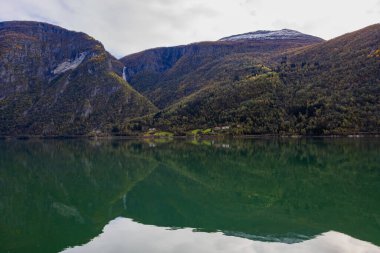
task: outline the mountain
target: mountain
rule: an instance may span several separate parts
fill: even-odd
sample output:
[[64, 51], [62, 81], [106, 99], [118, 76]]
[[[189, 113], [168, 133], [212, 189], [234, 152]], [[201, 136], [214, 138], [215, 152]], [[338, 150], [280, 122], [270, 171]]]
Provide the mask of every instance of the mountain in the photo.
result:
[[[120, 60], [126, 67], [126, 78], [133, 86], [138, 91], [147, 97], [157, 106], [162, 109], [203, 88], [210, 83], [223, 79], [232, 79], [241, 72], [255, 64], [261, 64], [267, 56], [281, 53], [288, 49], [302, 47], [323, 41], [322, 39], [314, 37], [311, 39], [306, 35], [297, 37], [266, 40], [259, 39], [254, 40], [221, 41], [196, 43], [188, 45], [173, 47], [152, 49], [124, 57]], [[233, 66], [237, 63], [242, 66]], [[230, 73], [235, 71], [236, 68], [237, 73]], [[242, 63], [240, 59], [244, 59]]]
[[[141, 66], [139, 74], [146, 73], [154, 78], [144, 82], [145, 86], [141, 85], [143, 79], [132, 74], [128, 76], [131, 85], [148, 97], [163, 110], [151, 117], [145, 117], [132, 123], [150, 126], [183, 134], [194, 129], [202, 129], [207, 132], [217, 132], [225, 125], [223, 133], [245, 134], [333, 135], [337, 134], [380, 133], [380, 25], [377, 24], [329, 41], [306, 40], [296, 41], [300, 33], [285, 31], [296, 36], [291, 41], [288, 36], [279, 36], [279, 32], [272, 32], [269, 40], [266, 32], [250, 33], [250, 38], [242, 40], [229, 39], [205, 44], [214, 46], [213, 50], [205, 50], [208, 54], [200, 50], [186, 57], [182, 56], [176, 61], [172, 61], [164, 68], [154, 68], [160, 64], [168, 62], [164, 52], [177, 52], [178, 48], [154, 49], [120, 59], [128, 69], [133, 69], [137, 66]], [[181, 47], [182, 51], [197, 46], [204, 49], [203, 43]], [[230, 48], [226, 54], [219, 53], [227, 44]], [[243, 38], [239, 35], [228, 38]]]
[[12, 21], [14, 22], [0, 22], [0, 135], [79, 135], [117, 133], [121, 131], [126, 119], [143, 115], [156, 111], [155, 106], [147, 99], [134, 90], [121, 76], [123, 65], [107, 52], [100, 42], [85, 34], [66, 30], [57, 26], [44, 23]]
[[227, 37], [218, 41], [200, 42], [187, 45], [152, 49], [126, 56], [118, 60], [108, 53], [100, 42], [83, 33], [70, 31], [46, 23], [13, 21], [0, 23], [0, 136], [35, 135], [39, 136], [96, 135], [139, 135], [169, 132], [179, 135], [199, 133], [217, 134], [331, 135], [380, 134], [380, 24], [373, 25], [328, 41], [288, 29], [276, 31], [259, 31]]

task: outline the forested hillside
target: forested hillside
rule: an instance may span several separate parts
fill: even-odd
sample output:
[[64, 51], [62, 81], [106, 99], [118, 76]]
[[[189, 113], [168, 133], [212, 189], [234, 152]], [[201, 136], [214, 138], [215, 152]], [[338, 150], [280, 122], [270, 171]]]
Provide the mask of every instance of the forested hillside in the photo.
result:
[[[380, 25], [374, 25], [364, 29], [324, 42], [316, 42], [306, 46], [275, 50], [232, 53], [219, 60], [209, 60], [193, 71], [190, 67], [184, 75], [177, 76], [170, 81], [179, 89], [185, 85], [191, 92], [154, 115], [133, 121], [129, 127], [137, 129], [146, 125], [183, 134], [195, 129], [212, 129], [216, 134], [221, 126], [225, 126], [223, 133], [237, 134], [324, 135], [368, 133], [380, 133]], [[155, 84], [162, 82], [163, 88], [167, 84], [166, 77], [173, 72], [165, 71]], [[169, 96], [173, 94], [173, 88], [158, 90], [162, 92], [167, 92]], [[146, 89], [146, 96], [150, 97], [149, 92], [156, 94], [154, 90]], [[259, 43], [266, 45], [264, 41], [253, 41]], [[162, 105], [158, 99], [158, 107]], [[134, 80], [130, 83], [135, 86]]]
[[[262, 63], [268, 56], [279, 54], [291, 48], [297, 48], [323, 41], [322, 39], [305, 35], [305, 37], [290, 38], [286, 38], [278, 40], [266, 40], [261, 39], [255, 40], [204, 42], [196, 43], [185, 46], [152, 49], [125, 57], [119, 60], [126, 65], [126, 75], [127, 79], [134, 87], [138, 91], [147, 97], [157, 106], [162, 109], [174, 103], [206, 86], [211, 82], [229, 80], [233, 80], [240, 76], [242, 71], [250, 71], [255, 68], [255, 64]], [[240, 73], [235, 73], [237, 67]], [[242, 63], [240, 58], [244, 58]]]

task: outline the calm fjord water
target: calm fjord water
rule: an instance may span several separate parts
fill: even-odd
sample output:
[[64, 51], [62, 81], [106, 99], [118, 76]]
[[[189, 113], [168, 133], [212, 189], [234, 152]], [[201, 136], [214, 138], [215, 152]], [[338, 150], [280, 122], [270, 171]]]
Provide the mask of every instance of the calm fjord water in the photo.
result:
[[94, 252], [289, 252], [380, 252], [380, 141], [376, 139], [319, 139], [313, 140], [299, 139], [293, 140], [251, 140], [231, 141], [221, 140], [197, 142], [175, 141], [158, 143], [139, 141], [88, 141], [82, 140], [0, 141], [0, 252], [63, 252], [67, 253]]

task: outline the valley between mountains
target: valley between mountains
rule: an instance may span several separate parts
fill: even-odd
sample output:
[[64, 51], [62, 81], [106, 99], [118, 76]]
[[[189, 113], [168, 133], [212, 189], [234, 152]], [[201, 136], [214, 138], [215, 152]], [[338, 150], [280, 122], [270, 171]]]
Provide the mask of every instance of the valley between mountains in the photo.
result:
[[105, 50], [102, 43], [84, 33], [71, 31], [46, 23], [23, 21], [0, 22], [0, 136], [39, 136], [46, 137], [69, 136], [140, 136], [155, 137], [197, 135], [296, 135], [308, 136], [380, 134], [380, 23], [326, 41], [320, 38], [287, 29], [276, 31], [259, 31], [230, 36], [216, 41], [201, 42], [172, 47], [150, 49], [117, 59]]

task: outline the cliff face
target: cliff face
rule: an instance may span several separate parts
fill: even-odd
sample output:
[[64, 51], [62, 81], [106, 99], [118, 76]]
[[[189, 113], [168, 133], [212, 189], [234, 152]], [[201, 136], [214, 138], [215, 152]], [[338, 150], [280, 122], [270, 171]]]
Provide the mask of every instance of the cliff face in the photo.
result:
[[92, 132], [117, 132], [122, 131], [123, 123], [126, 119], [141, 116], [155, 111], [155, 107], [145, 98], [139, 94], [121, 78], [121, 64], [112, 57], [104, 48], [101, 43], [83, 33], [69, 31], [59, 27], [43, 23], [33, 22], [2, 22], [0, 26], [0, 134], [5, 135], [24, 134], [39, 135], [88, 134]]

